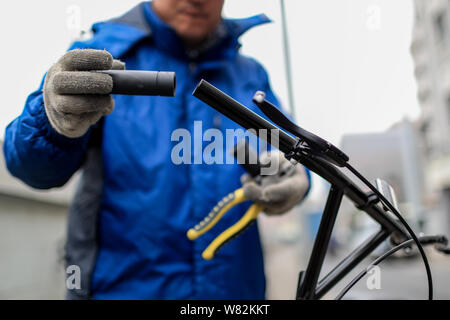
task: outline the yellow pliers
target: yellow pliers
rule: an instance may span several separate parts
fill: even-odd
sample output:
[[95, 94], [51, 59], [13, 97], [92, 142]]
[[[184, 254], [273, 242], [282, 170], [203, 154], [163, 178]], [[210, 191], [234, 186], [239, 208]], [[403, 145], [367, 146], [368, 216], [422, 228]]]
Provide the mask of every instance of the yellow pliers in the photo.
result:
[[[223, 217], [226, 212], [238, 204], [248, 200], [245, 196], [242, 187], [224, 197], [202, 221], [193, 228], [189, 229], [186, 236], [191, 240], [195, 240], [196, 239], [208, 231]], [[225, 244], [244, 232], [256, 219], [259, 213], [263, 210], [263, 206], [259, 204], [252, 204], [250, 207], [241, 219], [233, 225], [224, 231], [210, 243], [208, 247], [203, 251], [202, 256], [205, 260], [209, 260], [213, 258], [216, 252]]]

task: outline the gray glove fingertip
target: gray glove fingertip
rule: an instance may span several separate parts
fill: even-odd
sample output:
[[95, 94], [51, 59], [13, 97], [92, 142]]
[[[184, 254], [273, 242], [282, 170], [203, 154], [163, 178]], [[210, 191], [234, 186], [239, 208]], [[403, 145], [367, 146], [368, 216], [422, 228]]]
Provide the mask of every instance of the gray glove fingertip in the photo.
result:
[[105, 116], [111, 114], [113, 112], [115, 104], [115, 101], [113, 97], [112, 96], [108, 96], [110, 100], [110, 103], [106, 105], [105, 106], [103, 109], [103, 116]]
[[108, 70], [112, 68], [113, 62], [113, 58], [111, 54], [106, 50], [84, 49], [76, 49], [66, 53], [57, 63], [62, 66], [63, 70], [72, 71], [79, 71], [102, 70]]
[[[48, 119], [52, 127], [60, 134], [70, 138], [77, 138], [82, 136], [88, 131], [89, 127], [97, 122], [102, 117], [112, 112], [114, 108], [114, 99], [108, 95], [94, 95], [90, 96], [86, 95], [61, 95], [53, 94], [52, 97], [51, 102], [45, 102], [45, 111]], [[44, 100], [46, 99], [44, 95]]]
[[245, 173], [246, 174], [241, 175], [240, 180], [241, 184], [243, 185], [250, 182], [251, 180], [252, 182], [252, 178], [249, 174]]
[[114, 105], [114, 99], [109, 95], [63, 95], [53, 94], [50, 103], [47, 104], [49, 108], [54, 110], [59, 113], [78, 115], [81, 119], [84, 113], [110, 113]]
[[252, 201], [261, 202], [263, 193], [262, 188], [258, 185], [252, 182], [251, 182], [243, 184], [243, 188], [244, 194], [247, 199]]
[[110, 75], [94, 72], [83, 72], [63, 71], [57, 73], [53, 76], [52, 83], [53, 90], [58, 94], [63, 94], [67, 95], [72, 94], [86, 95], [93, 94], [101, 94], [105, 95], [111, 93], [113, 86], [113, 81]]
[[126, 64], [123, 62], [117, 59], [113, 60], [112, 68], [110, 69], [115, 70], [125, 70], [126, 68]]
[[269, 202], [278, 202], [289, 201], [289, 198], [291, 198], [291, 195], [296, 193], [296, 186], [291, 183], [291, 181], [286, 181], [286, 180], [276, 184], [266, 186], [263, 191], [263, 198]]

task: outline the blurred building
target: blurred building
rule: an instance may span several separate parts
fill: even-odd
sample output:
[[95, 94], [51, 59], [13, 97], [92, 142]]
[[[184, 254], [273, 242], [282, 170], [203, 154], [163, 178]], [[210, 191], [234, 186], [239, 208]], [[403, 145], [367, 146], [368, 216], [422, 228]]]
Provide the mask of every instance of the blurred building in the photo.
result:
[[11, 176], [6, 169], [3, 156], [0, 156], [0, 299], [63, 299], [65, 294], [65, 272], [63, 260], [66, 229], [67, 210], [74, 188], [75, 178], [64, 189], [47, 191], [37, 191], [30, 188]]
[[[390, 184], [394, 189], [399, 210], [415, 230], [427, 233], [435, 233], [441, 231], [435, 226], [441, 224], [442, 217], [434, 213], [427, 203], [427, 194], [425, 185], [423, 151], [418, 123], [403, 119], [384, 132], [353, 134], [344, 135], [340, 145], [342, 149], [350, 158], [351, 163], [374, 185], [377, 178], [384, 180]], [[341, 243], [348, 243], [351, 247], [355, 247], [365, 240], [379, 229], [379, 225], [372, 220], [367, 214], [363, 214], [349, 201], [343, 201], [340, 214], [344, 220], [341, 229]], [[370, 192], [369, 188], [356, 179], [352, 180], [364, 190]], [[388, 247], [381, 247], [377, 253], [384, 252]]]
[[[364, 176], [374, 183], [377, 178], [385, 180], [394, 188], [399, 205], [402, 206], [402, 212], [408, 216], [411, 220], [418, 221], [424, 219], [424, 180], [422, 166], [423, 168], [420, 144], [420, 139], [415, 128], [415, 124], [405, 119], [384, 132], [378, 133], [354, 134], [345, 135], [342, 139], [341, 144], [343, 151], [347, 153], [351, 160]], [[363, 189], [369, 191], [367, 187], [359, 183]]]
[[435, 199], [436, 205], [446, 216], [446, 226], [444, 231], [450, 231], [450, 0], [415, 0], [415, 21], [412, 38], [411, 51], [415, 64], [415, 73], [418, 89], [418, 97], [422, 111], [420, 122], [420, 129], [425, 148], [426, 170], [427, 184], [430, 191], [436, 195]]

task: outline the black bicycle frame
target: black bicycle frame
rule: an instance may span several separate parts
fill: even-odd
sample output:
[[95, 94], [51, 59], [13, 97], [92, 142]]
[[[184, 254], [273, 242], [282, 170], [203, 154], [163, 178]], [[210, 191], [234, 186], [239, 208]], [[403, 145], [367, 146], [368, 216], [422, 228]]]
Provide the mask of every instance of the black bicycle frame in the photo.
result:
[[[332, 165], [327, 163], [320, 159], [312, 159], [307, 156], [295, 155], [293, 158], [331, 183], [331, 187], [329, 193], [306, 271], [300, 272], [296, 299], [320, 299], [334, 286], [380, 245], [385, 240], [390, 236], [395, 234], [395, 238], [405, 240], [409, 238], [408, 234], [404, 227], [380, 206], [372, 195], [364, 192], [337, 168]], [[380, 230], [370, 237], [353, 251], [319, 282], [319, 277], [333, 229], [342, 200], [344, 196], [351, 200], [357, 208], [365, 212], [380, 225]]]
[[[285, 154], [287, 158], [297, 161], [329, 182], [331, 186], [309, 262], [306, 271], [300, 272], [296, 299], [321, 299], [328, 291], [380, 245], [383, 241], [390, 237], [399, 241], [403, 241], [410, 238], [404, 227], [386, 211], [378, 202], [378, 198], [370, 193], [365, 193], [348, 177], [334, 165], [313, 153], [303, 152], [298, 148], [300, 140], [283, 131], [205, 81], [201, 81], [195, 90], [193, 95], [242, 126], [246, 129], [250, 130], [263, 139], [271, 144], [271, 136], [276, 135], [279, 139], [277, 148]], [[365, 212], [380, 225], [380, 230], [364, 242], [352, 252], [319, 282], [319, 277], [333, 229], [341, 203], [344, 196], [353, 202], [357, 208]], [[261, 129], [265, 130], [265, 134], [260, 136]]]

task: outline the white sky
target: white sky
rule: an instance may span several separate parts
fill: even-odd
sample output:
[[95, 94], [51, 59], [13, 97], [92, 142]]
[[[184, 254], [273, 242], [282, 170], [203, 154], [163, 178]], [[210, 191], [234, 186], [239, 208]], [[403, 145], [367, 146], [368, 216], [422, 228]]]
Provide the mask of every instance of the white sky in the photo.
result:
[[[286, 0], [294, 82], [295, 97], [298, 123], [303, 127], [338, 144], [344, 133], [382, 131], [403, 117], [415, 118], [419, 115], [412, 61], [409, 51], [413, 18], [412, 0]], [[0, 138], [7, 124], [21, 112], [27, 95], [38, 87], [43, 75], [51, 65], [68, 47], [75, 32], [68, 27], [72, 21], [74, 5], [80, 8], [81, 27], [88, 30], [92, 23], [119, 15], [140, 1], [130, 0], [115, 1], [97, 0], [42, 0], [22, 2], [2, 1], [0, 5], [0, 26], [3, 48], [0, 53], [3, 75], [0, 79], [2, 106], [0, 110]], [[243, 53], [253, 56], [263, 63], [269, 72], [273, 87], [286, 107], [287, 96], [283, 57], [279, 0], [225, 0], [224, 14], [228, 17], [244, 17], [264, 12], [275, 21], [271, 24], [257, 27], [242, 37]]]

